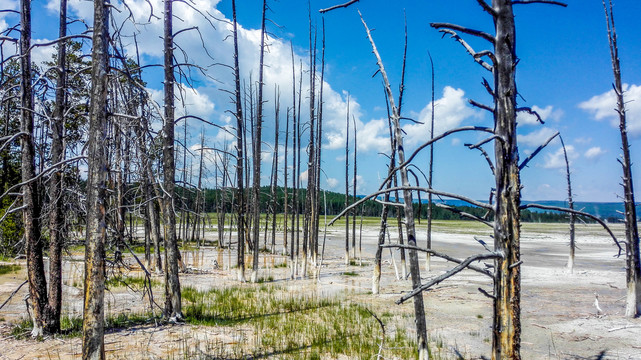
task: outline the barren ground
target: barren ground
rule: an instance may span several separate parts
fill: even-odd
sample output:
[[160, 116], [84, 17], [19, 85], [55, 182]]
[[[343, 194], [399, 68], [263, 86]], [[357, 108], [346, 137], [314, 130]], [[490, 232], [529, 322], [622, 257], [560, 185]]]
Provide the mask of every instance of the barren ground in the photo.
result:
[[[596, 225], [582, 225], [578, 227], [575, 269], [572, 274], [565, 269], [568, 247], [567, 226], [562, 224], [524, 224], [522, 231], [522, 354], [524, 359], [596, 359], [603, 353], [602, 359], [641, 359], [641, 319], [628, 319], [623, 316], [626, 295], [624, 259], [615, 257], [617, 251], [611, 239]], [[396, 327], [405, 326], [412, 333], [412, 304], [395, 305], [394, 301], [412, 286], [409, 280], [397, 280], [394, 264], [401, 266], [397, 251], [393, 262], [387, 249], [384, 253], [383, 277], [380, 296], [371, 295], [372, 267], [377, 231], [373, 225], [363, 227], [362, 238], [363, 266], [344, 266], [344, 227], [333, 227], [328, 230], [327, 242], [320, 279], [303, 279], [289, 280], [289, 269], [275, 266], [286, 261], [282, 255], [261, 255], [261, 278], [273, 278], [273, 283], [284, 290], [330, 296], [365, 304], [376, 312], [393, 312]], [[491, 292], [490, 280], [475, 272], [465, 271], [424, 294], [431, 350], [442, 358], [457, 358], [457, 353], [464, 358], [476, 359], [490, 354], [492, 308], [490, 300], [478, 291], [479, 287]], [[186, 349], [214, 343], [222, 346], [256, 336], [251, 329], [184, 325], [157, 325], [149, 324], [111, 332], [106, 335], [106, 350], [110, 358], [145, 359], [159, 359], [183, 357]], [[10, 334], [13, 324], [26, 316], [24, 297], [27, 293], [26, 284], [0, 312], [0, 359], [80, 359], [81, 338], [17, 339]], [[237, 285], [234, 255], [211, 246], [183, 253], [183, 258], [192, 272], [181, 275], [181, 284], [201, 289]], [[474, 239], [475, 234], [491, 244], [487, 229], [469, 222], [436, 222], [433, 238], [433, 249], [461, 258], [485, 251]], [[83, 264], [78, 254], [67, 258], [64, 277], [64, 312], [72, 316], [81, 314]], [[113, 315], [122, 312], [145, 312], [148, 308], [148, 299], [126, 288], [116, 288], [106, 294], [106, 312]], [[27, 278], [24, 266], [21, 271], [0, 276], [0, 304]], [[424, 280], [448, 270], [451, 265], [433, 257], [430, 272], [425, 272], [425, 256], [420, 255]], [[594, 304], [597, 293], [602, 313], [598, 313]], [[157, 301], [162, 301], [162, 292], [157, 289], [155, 295]], [[127, 275], [140, 276], [140, 271], [132, 270]], [[419, 232], [424, 240], [425, 223]], [[277, 245], [282, 241], [282, 233], [277, 235]], [[208, 240], [217, 236], [212, 232], [207, 234]], [[162, 275], [154, 275], [155, 280], [162, 281]], [[355, 276], [347, 276], [344, 272], [353, 272]], [[616, 233], [621, 234], [623, 228], [619, 226]]]

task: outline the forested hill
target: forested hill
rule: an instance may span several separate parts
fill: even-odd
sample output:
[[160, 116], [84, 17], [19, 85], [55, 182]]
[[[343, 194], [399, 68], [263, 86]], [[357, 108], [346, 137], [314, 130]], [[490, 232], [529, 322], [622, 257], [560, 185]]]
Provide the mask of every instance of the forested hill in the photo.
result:
[[[210, 212], [216, 212], [222, 210], [229, 212], [233, 211], [232, 207], [235, 189], [227, 188], [223, 190], [217, 189], [205, 189], [205, 211]], [[616, 221], [621, 216], [616, 212], [619, 208], [616, 203], [577, 203], [575, 208], [597, 216], [607, 221]], [[345, 207], [345, 194], [328, 191], [322, 191], [320, 198], [321, 202], [320, 207], [321, 214], [335, 215], [341, 212]], [[521, 215], [523, 222], [568, 222], [568, 216], [557, 212], [534, 210], [524, 210]], [[457, 210], [481, 217], [485, 216], [486, 211], [477, 207], [468, 206], [460, 200], [448, 200], [444, 202]], [[380, 216], [382, 205], [376, 201], [368, 200], [356, 210], [359, 217], [362, 210], [364, 216]], [[442, 220], [462, 219], [457, 213], [434, 205], [433, 210], [433, 219]], [[271, 212], [272, 202], [269, 187], [261, 187], [260, 212]], [[284, 188], [278, 187], [275, 192], [276, 196], [275, 206], [278, 213], [284, 213]], [[423, 219], [427, 218], [427, 205], [425, 199], [421, 199], [421, 204], [415, 200], [415, 212], [420, 214]], [[192, 206], [196, 193], [189, 191], [185, 193], [178, 187], [177, 192], [182, 195], [188, 207]], [[299, 208], [303, 211], [306, 193], [306, 189], [300, 189], [298, 198]], [[565, 203], [561, 201], [544, 201], [539, 204], [567, 207]], [[289, 212], [291, 212], [292, 190], [288, 189]], [[354, 198], [350, 195], [348, 203], [354, 202]], [[395, 216], [395, 208], [390, 215]], [[588, 218], [585, 222], [591, 222]], [[252, 190], [246, 189], [248, 193]]]

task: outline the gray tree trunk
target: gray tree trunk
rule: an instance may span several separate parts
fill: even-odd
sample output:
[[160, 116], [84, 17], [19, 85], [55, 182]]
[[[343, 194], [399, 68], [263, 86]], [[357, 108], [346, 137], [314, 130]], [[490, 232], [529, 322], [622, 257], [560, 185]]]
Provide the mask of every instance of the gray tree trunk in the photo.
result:
[[87, 220], [85, 258], [85, 267], [83, 321], [83, 359], [97, 360], [105, 358], [104, 345], [104, 314], [105, 264], [106, 218], [106, 179], [107, 175], [105, 145], [107, 138], [107, 103], [108, 77], [109, 1], [102, 2], [96, 1], [94, 5], [94, 22], [92, 56], [91, 87], [89, 114], [88, 165], [87, 192]]

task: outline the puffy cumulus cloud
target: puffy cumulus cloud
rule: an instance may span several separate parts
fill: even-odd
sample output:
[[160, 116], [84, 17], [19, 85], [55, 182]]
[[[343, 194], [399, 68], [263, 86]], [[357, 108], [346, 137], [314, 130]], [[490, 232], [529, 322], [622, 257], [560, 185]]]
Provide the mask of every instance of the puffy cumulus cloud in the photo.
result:
[[[19, 15], [8, 12], [0, 12], [0, 32], [6, 30], [9, 26], [6, 17], [12, 17], [19, 21]], [[9, 10], [18, 10], [19, 2], [16, 0], [0, 0], [0, 9]], [[18, 36], [16, 32], [16, 36]]]
[[[553, 153], [545, 153], [545, 160], [543, 166], [545, 168], [552, 169], [556, 169], [565, 168], [566, 164], [565, 161], [564, 152], [562, 146]], [[573, 145], [566, 145], [566, 149], [568, 158], [568, 160], [572, 165], [572, 161], [578, 158], [579, 155]]]
[[[174, 88], [176, 96], [175, 109], [176, 107], [176, 117], [180, 117], [188, 115], [196, 116], [205, 120], [210, 121], [216, 107], [207, 94], [198, 89], [191, 88], [183, 84], [176, 84]], [[151, 95], [152, 100], [159, 104], [163, 104], [164, 92], [160, 89], [147, 89]]]
[[[532, 106], [532, 110], [539, 114], [539, 115], [544, 122], [548, 120], [559, 121], [562, 116], [563, 116], [564, 112], [560, 109], [556, 109], [551, 105], [549, 105], [544, 108], [535, 105]], [[527, 112], [518, 112], [517, 117], [517, 121], [519, 125], [535, 125], [539, 123], [535, 115], [531, 114]]]
[[330, 189], [335, 189], [339, 184], [339, 180], [335, 178], [327, 178], [326, 181], [327, 187]]
[[602, 148], [597, 146], [598, 147], [592, 147], [587, 150], [584, 155], [587, 159], [595, 159], [601, 157], [605, 152]]
[[[619, 121], [618, 114], [615, 110], [616, 106], [616, 95], [613, 89], [605, 93], [594, 96], [590, 99], [577, 105], [582, 109], [592, 114], [593, 118], [598, 121], [609, 120], [612, 127], [619, 127]], [[624, 99], [626, 103], [627, 123], [628, 133], [633, 137], [641, 137], [641, 85], [634, 85], [624, 84]]]
[[[435, 101], [434, 106], [435, 110], [434, 134], [437, 135], [460, 126], [463, 121], [469, 118], [478, 118], [482, 117], [481, 113], [473, 109], [468, 103], [463, 90], [447, 86], [443, 89], [443, 96]], [[431, 124], [432, 106], [430, 102], [420, 112], [417, 120], [422, 123], [405, 124], [403, 128], [407, 134], [406, 141], [406, 145], [415, 145], [424, 142], [426, 138], [429, 138]]]
[[531, 132], [525, 135], [520, 135], [522, 134], [517, 135], [517, 139], [519, 143], [528, 146], [537, 147], [541, 145], [546, 141], [553, 135], [557, 132], [557, 131], [547, 127], [542, 127], [541, 129]]

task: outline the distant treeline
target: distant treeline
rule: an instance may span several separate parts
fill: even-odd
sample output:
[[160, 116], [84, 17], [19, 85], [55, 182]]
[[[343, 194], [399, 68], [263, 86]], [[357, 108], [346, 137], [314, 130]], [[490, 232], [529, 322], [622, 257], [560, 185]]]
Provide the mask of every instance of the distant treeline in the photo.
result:
[[[205, 211], [210, 212], [224, 211], [229, 213], [233, 211], [233, 207], [235, 192], [235, 188], [227, 188], [223, 189], [204, 189]], [[345, 207], [345, 195], [340, 193], [325, 191], [321, 193], [321, 215], [325, 215], [325, 209], [328, 215], [338, 215]], [[569, 222], [568, 215], [554, 212], [537, 212], [526, 210], [521, 212], [521, 221], [526, 222], [557, 223]], [[359, 217], [362, 210], [363, 216], [379, 217], [381, 213], [382, 204], [373, 200], [367, 200], [355, 210]], [[463, 217], [456, 212], [433, 205], [432, 210], [432, 218], [436, 220], [470, 220], [468, 217]], [[176, 187], [177, 194], [183, 199], [183, 203], [186, 208], [193, 209], [196, 198], [196, 194], [194, 190]], [[270, 197], [270, 188], [266, 186], [261, 188], [260, 212], [271, 212], [272, 201]], [[477, 217], [485, 217], [487, 211], [481, 208], [470, 206], [450, 206], [460, 212], [464, 212]], [[278, 187], [276, 191], [276, 210], [279, 214], [284, 212], [284, 188]], [[427, 204], [414, 203], [415, 213], [420, 215], [421, 219], [427, 219]], [[306, 189], [298, 189], [299, 209], [303, 213]], [[288, 189], [289, 214], [292, 212], [292, 190]], [[392, 207], [390, 216], [396, 216], [396, 207]], [[354, 198], [350, 195], [349, 200], [350, 204], [354, 202]], [[491, 213], [486, 220], [493, 220]], [[584, 219], [585, 222], [595, 222], [590, 219]], [[246, 189], [248, 193], [252, 190]]]

